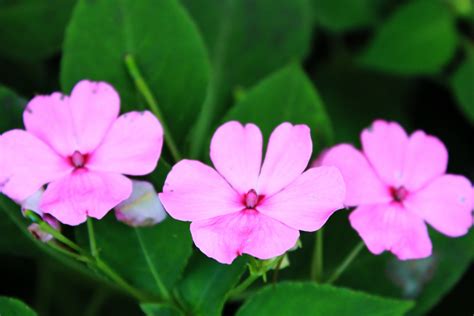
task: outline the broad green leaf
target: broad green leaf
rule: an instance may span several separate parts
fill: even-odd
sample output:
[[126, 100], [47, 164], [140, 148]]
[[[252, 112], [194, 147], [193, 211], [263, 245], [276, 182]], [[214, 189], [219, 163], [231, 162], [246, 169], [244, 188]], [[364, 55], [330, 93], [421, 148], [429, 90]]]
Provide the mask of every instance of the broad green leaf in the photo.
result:
[[330, 30], [336, 32], [341, 32], [370, 25], [375, 21], [376, 15], [376, 7], [373, 0], [312, 0], [314, 14], [318, 23]]
[[142, 304], [140, 305], [142, 309], [146, 316], [184, 316], [184, 314], [180, 311], [172, 306], [160, 304], [153, 304], [149, 303], [151, 304]]
[[235, 90], [241, 88], [248, 88], [268, 74], [284, 66], [290, 62], [302, 60], [306, 55], [310, 47], [312, 25], [311, 8], [309, 0], [206, 0], [197, 1], [193, 0], [181, 0], [196, 22], [208, 47], [212, 65], [212, 78], [205, 104], [196, 128], [197, 140], [192, 148], [193, 156], [201, 151], [204, 139], [224, 112], [232, 103], [232, 95]]
[[179, 291], [179, 295], [186, 303], [189, 307], [190, 314], [194, 315], [211, 316], [218, 316], [222, 314], [222, 310], [227, 294], [238, 282], [246, 267], [246, 260], [242, 257], [233, 262], [232, 265], [224, 265], [204, 256], [203, 254], [197, 253], [190, 261], [181, 281], [178, 286]]
[[[101, 220], [93, 222], [95, 237], [100, 257], [133, 286], [143, 291], [159, 296], [163, 294], [163, 289], [170, 290], [179, 278], [191, 253], [191, 241], [188, 224], [168, 218], [163, 222], [151, 227], [135, 228], [126, 225], [118, 221], [112, 213]], [[87, 227], [80, 227], [78, 231], [82, 246], [87, 244]]]
[[457, 100], [457, 103], [464, 112], [467, 119], [474, 125], [474, 56], [470, 56], [463, 62], [457, 71], [456, 71], [451, 79], [451, 88]]
[[200, 113], [208, 82], [209, 68], [205, 47], [195, 26], [185, 11], [176, 0], [145, 0], [141, 1], [131, 0], [98, 0], [92, 1], [80, 0], [74, 10], [72, 18], [67, 30], [61, 67], [61, 82], [64, 90], [69, 91], [81, 79], [103, 80], [111, 83], [120, 93], [122, 104], [122, 111], [146, 107], [145, 102], [140, 98], [133, 82], [130, 77], [124, 62], [125, 54], [132, 54], [161, 109], [165, 120], [179, 146], [184, 146], [183, 141], [196, 117]]
[[0, 134], [10, 129], [16, 128], [20, 128], [22, 125], [22, 116], [26, 101], [7, 88], [0, 85], [0, 113], [3, 113], [0, 117]]
[[31, 61], [38, 60], [49, 57], [60, 50], [66, 25], [70, 17], [74, 4], [76, 0], [19, 0], [15, 1], [6, 1], [0, 2], [0, 44], [0, 54], [10, 59]]
[[249, 299], [237, 313], [238, 316], [250, 316], [257, 315], [261, 316], [310, 315], [333, 315], [344, 316], [361, 315], [368, 316], [372, 315], [377, 316], [381, 315], [390, 316], [404, 315], [413, 306], [412, 302], [384, 298], [370, 295], [365, 293], [324, 285], [318, 285], [314, 283], [304, 283], [289, 282], [267, 286], [256, 295]]
[[35, 311], [19, 300], [12, 298], [1, 296], [0, 297], [0, 315], [3, 316], [3, 315], [8, 316], [35, 316], [37, 315]]
[[325, 111], [323, 103], [312, 84], [298, 65], [290, 65], [274, 73], [263, 80], [250, 90], [228, 113], [225, 117], [225, 120], [237, 120], [243, 122], [253, 122], [259, 126], [264, 136], [268, 137], [273, 129], [281, 123], [286, 121], [296, 124], [306, 124], [310, 127], [312, 132], [313, 144], [319, 149], [330, 144], [332, 140], [332, 133], [330, 120]]
[[360, 58], [360, 62], [364, 65], [383, 71], [407, 75], [430, 74], [437, 73], [453, 57], [457, 44], [457, 35], [453, 16], [447, 3], [440, 0], [416, 0], [403, 5], [380, 27], [367, 48]]

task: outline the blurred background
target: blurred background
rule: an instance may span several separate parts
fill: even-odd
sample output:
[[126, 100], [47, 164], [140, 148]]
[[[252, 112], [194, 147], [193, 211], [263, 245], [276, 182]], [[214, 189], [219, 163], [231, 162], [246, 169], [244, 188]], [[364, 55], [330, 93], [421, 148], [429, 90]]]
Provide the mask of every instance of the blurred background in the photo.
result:
[[[334, 131], [334, 142], [351, 142], [358, 144], [359, 132], [377, 118], [399, 121], [407, 130], [421, 129], [440, 138], [447, 145], [450, 155], [449, 172], [466, 175], [474, 181], [474, 2], [469, 0], [303, 0], [294, 2], [307, 5], [306, 10], [300, 12], [292, 0], [272, 2], [265, 0], [181, 0], [182, 4], [203, 34], [211, 56], [220, 39], [212, 32], [220, 26], [218, 19], [234, 21], [227, 40], [232, 43], [244, 43], [240, 49], [231, 45], [227, 49], [235, 49], [234, 58], [239, 66], [251, 68], [255, 59], [244, 57], [264, 45], [274, 49], [260, 51], [262, 61], [280, 54], [279, 43], [288, 37], [301, 44], [280, 60], [279, 68], [289, 62], [301, 62], [306, 75], [311, 79], [328, 112]], [[76, 0], [0, 0], [0, 131], [21, 126], [21, 106], [33, 96], [61, 90], [60, 75], [63, 42]], [[22, 241], [25, 237], [4, 213], [0, 212], [0, 295], [13, 296], [23, 300], [43, 315], [141, 315], [134, 302], [89, 273], [81, 272], [84, 268], [67, 266]], [[374, 259], [366, 252], [357, 266], [343, 276], [342, 285], [395, 297], [415, 298], [419, 295], [431, 296], [425, 302], [430, 315], [471, 315], [474, 310], [472, 301], [474, 270], [471, 265], [474, 249], [472, 234], [453, 243], [431, 231], [440, 252], [429, 260], [406, 264], [394, 263], [391, 256], [381, 256]], [[335, 252], [327, 264], [340, 258], [357, 238], [349, 227], [343, 226], [349, 232], [337, 237], [338, 229], [327, 228], [327, 252]], [[232, 95], [237, 96], [249, 86], [278, 68], [264, 64], [260, 75], [232, 86]], [[308, 254], [304, 249], [292, 259], [295, 270]], [[298, 273], [283, 272], [281, 278], [299, 278]], [[329, 225], [339, 226], [342, 216], [331, 219]], [[240, 32], [240, 24], [246, 25], [250, 31]], [[373, 280], [379, 271], [385, 278]], [[272, 30], [272, 37], [260, 39]], [[232, 315], [232, 304], [225, 312]], [[376, 264], [380, 271], [368, 269]], [[330, 244], [343, 246], [332, 250]], [[365, 278], [365, 283], [355, 279]]]

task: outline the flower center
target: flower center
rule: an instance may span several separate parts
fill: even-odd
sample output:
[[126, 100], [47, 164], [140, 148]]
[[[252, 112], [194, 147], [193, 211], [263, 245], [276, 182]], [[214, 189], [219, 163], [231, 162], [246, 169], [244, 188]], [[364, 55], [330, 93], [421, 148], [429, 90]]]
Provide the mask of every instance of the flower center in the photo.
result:
[[246, 195], [245, 193], [245, 205], [247, 209], [253, 209], [257, 205], [259, 201], [259, 197], [255, 190], [254, 189], [250, 189]]
[[87, 154], [83, 154], [78, 151], [75, 151], [69, 158], [70, 162], [76, 169], [81, 168], [83, 168], [87, 162], [88, 156]]
[[401, 186], [402, 187], [394, 188], [396, 187], [391, 187], [390, 190], [391, 195], [394, 201], [398, 202], [402, 202], [405, 200], [409, 193], [408, 190]]

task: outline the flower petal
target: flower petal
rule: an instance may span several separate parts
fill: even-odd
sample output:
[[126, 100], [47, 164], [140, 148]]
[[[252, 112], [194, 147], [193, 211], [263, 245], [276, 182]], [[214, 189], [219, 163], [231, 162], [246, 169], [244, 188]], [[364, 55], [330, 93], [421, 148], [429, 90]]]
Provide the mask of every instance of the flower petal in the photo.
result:
[[246, 124], [245, 126], [235, 121], [231, 121], [218, 128], [213, 137], [211, 142], [210, 157], [217, 171], [240, 193], [246, 193], [251, 189], [255, 189], [260, 171], [262, 156], [262, 135], [260, 130], [255, 124]]
[[422, 131], [416, 131], [409, 138], [403, 170], [404, 178], [404, 186], [409, 190], [416, 190], [420, 188], [431, 180], [445, 173], [447, 168], [448, 160], [448, 153], [446, 148], [442, 142], [437, 138], [426, 134]]
[[152, 184], [148, 182], [132, 180], [133, 188], [131, 196], [126, 200], [122, 202], [117, 206], [115, 208], [115, 214], [117, 219], [133, 227], [151, 226], [163, 221], [166, 217], [166, 213]]
[[375, 254], [379, 254], [386, 250], [390, 251], [396, 255], [400, 260], [419, 259], [427, 257], [431, 255], [432, 247], [427, 228], [425, 223], [420, 217], [395, 202], [390, 204], [361, 205], [350, 214], [349, 219], [352, 226], [359, 234], [364, 241], [370, 251]]
[[295, 180], [307, 167], [312, 151], [312, 144], [309, 126], [303, 125], [293, 125], [289, 123], [282, 123], [271, 134], [264, 162], [262, 167], [257, 190], [258, 194], [269, 196], [276, 193]]
[[168, 175], [163, 188], [163, 192], [158, 195], [166, 210], [173, 218], [184, 221], [201, 220], [240, 211], [245, 208], [242, 203], [240, 195], [212, 168], [198, 161], [192, 160], [182, 160], [174, 166]]
[[240, 212], [205, 220], [192, 222], [191, 227], [191, 231], [193, 239], [197, 247], [206, 255], [222, 263], [230, 264], [238, 256], [244, 253], [248, 254], [260, 259], [269, 259], [283, 254], [295, 245], [299, 237], [299, 232], [273, 219], [253, 210], [245, 210]]
[[23, 116], [26, 130], [51, 146], [55, 151], [64, 156], [68, 156], [77, 150], [83, 153], [89, 153], [99, 145], [107, 131], [118, 115], [120, 106], [119, 96], [112, 86], [103, 82], [92, 82], [84, 80], [79, 82], [74, 88], [70, 97], [57, 93], [47, 96], [37, 96], [29, 102]]
[[370, 163], [378, 175], [385, 184], [397, 187], [403, 185], [403, 165], [406, 149], [408, 142], [408, 136], [401, 126], [395, 122], [389, 122], [377, 120], [368, 128], [363, 131], [361, 135], [361, 139], [364, 153]]
[[308, 170], [301, 175], [293, 182], [276, 194], [267, 199], [263, 200], [261, 205], [257, 207], [258, 211], [287, 225], [295, 229], [306, 231], [314, 231], [320, 229], [331, 215], [337, 210], [343, 208], [343, 204], [345, 196], [345, 186], [342, 176], [337, 168], [333, 167], [316, 167]]
[[333, 147], [324, 153], [321, 159], [321, 165], [332, 166], [337, 167], [340, 171], [343, 177], [346, 187], [346, 194], [345, 205], [350, 206], [356, 206], [362, 204], [369, 204], [389, 202], [391, 199], [388, 188], [378, 177], [362, 153], [349, 144], [342, 144]]
[[4, 167], [5, 172], [2, 192], [17, 201], [22, 201], [29, 197], [44, 185], [66, 175], [72, 171], [73, 167], [67, 163], [67, 161], [58, 155], [40, 140], [33, 135], [21, 130], [12, 130], [2, 135]]
[[84, 153], [89, 153], [95, 149], [102, 141], [107, 132], [113, 123], [118, 117], [120, 109], [120, 98], [118, 94], [112, 86], [105, 82], [95, 82], [83, 80], [75, 85], [71, 93], [70, 100], [71, 113], [78, 143], [78, 150]]
[[473, 204], [472, 187], [470, 181], [463, 176], [451, 175], [447, 174], [440, 177], [432, 181], [425, 187], [419, 191], [409, 195], [405, 203], [406, 207], [421, 217], [436, 229], [447, 236], [456, 237], [466, 234], [472, 225], [472, 208]]
[[119, 174], [94, 172], [84, 169], [79, 169], [70, 175], [51, 183], [46, 190], [40, 204], [40, 208], [43, 213], [51, 214], [61, 222], [70, 225], [78, 225], [86, 221], [88, 216], [100, 219], [107, 214], [110, 210], [129, 197], [132, 191], [132, 185], [131, 180]]
[[112, 126], [100, 146], [91, 156], [89, 160], [88, 169], [106, 172], [113, 172], [131, 175], [144, 175], [153, 171], [156, 167], [160, 156], [163, 143], [163, 131], [161, 125], [154, 115], [147, 111], [143, 112], [129, 112], [119, 117]]

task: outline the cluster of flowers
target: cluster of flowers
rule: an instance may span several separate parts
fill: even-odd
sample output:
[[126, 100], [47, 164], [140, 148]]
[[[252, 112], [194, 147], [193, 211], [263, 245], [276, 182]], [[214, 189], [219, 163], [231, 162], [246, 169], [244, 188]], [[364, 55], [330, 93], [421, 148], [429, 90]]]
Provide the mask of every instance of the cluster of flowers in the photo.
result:
[[472, 225], [473, 191], [470, 181], [463, 176], [446, 174], [448, 155], [446, 148], [438, 139], [419, 130], [409, 135], [396, 123], [379, 120], [361, 133], [362, 151], [348, 144], [341, 144], [327, 150], [307, 169], [312, 153], [310, 130], [306, 125], [280, 124], [271, 134], [263, 160], [263, 139], [260, 129], [254, 124], [243, 125], [234, 121], [226, 123], [217, 129], [211, 141], [210, 155], [214, 168], [195, 160], [182, 160], [175, 165], [167, 176], [162, 193], [157, 195], [150, 183], [130, 179], [125, 176], [141, 176], [151, 173], [157, 166], [163, 143], [163, 130], [158, 120], [149, 112], [130, 112], [119, 116], [120, 104], [119, 96], [111, 86], [102, 82], [80, 81], [68, 97], [59, 93], [33, 98], [26, 107], [23, 118], [26, 130], [11, 130], [0, 136], [0, 191], [28, 209], [35, 211], [56, 228], [58, 222], [69, 225], [79, 225], [89, 217], [101, 219], [114, 207], [117, 219], [134, 226], [159, 223], [165, 216], [163, 208], [175, 219], [192, 222], [190, 228], [195, 245], [208, 256], [222, 263], [231, 263], [236, 257], [245, 253], [260, 259], [269, 259], [283, 254], [298, 243], [299, 231], [313, 232], [320, 229], [334, 212], [342, 208], [355, 207], [348, 219], [373, 254], [389, 250], [402, 260], [428, 257], [432, 251], [426, 223], [447, 236], [455, 237], [466, 234]]

